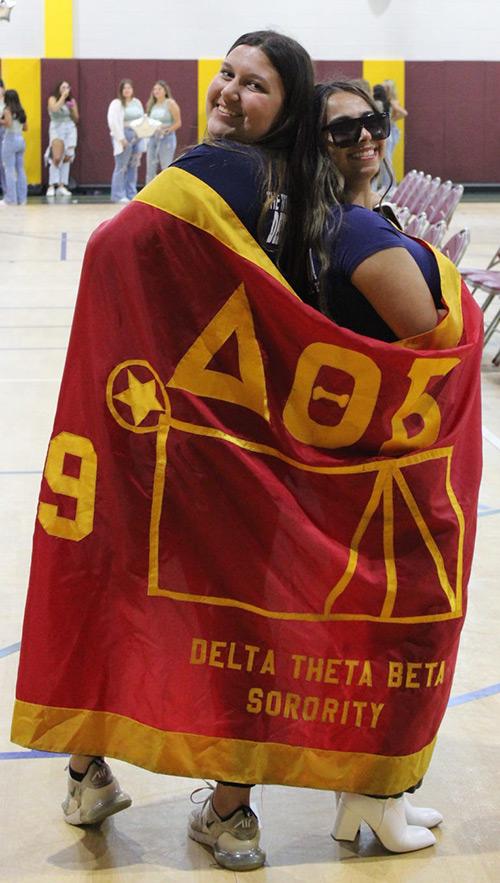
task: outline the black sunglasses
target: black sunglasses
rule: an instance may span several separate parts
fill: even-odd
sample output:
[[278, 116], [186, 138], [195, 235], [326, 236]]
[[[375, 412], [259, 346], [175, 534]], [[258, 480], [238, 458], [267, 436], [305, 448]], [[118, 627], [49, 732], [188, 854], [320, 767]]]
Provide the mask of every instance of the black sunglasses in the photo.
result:
[[389, 136], [391, 127], [390, 116], [388, 112], [375, 112], [371, 111], [363, 114], [359, 117], [354, 118], [348, 117], [343, 117], [333, 121], [322, 127], [322, 131], [328, 131], [330, 134], [334, 143], [338, 147], [350, 147], [358, 144], [363, 127], [368, 131], [374, 140], [384, 140]]

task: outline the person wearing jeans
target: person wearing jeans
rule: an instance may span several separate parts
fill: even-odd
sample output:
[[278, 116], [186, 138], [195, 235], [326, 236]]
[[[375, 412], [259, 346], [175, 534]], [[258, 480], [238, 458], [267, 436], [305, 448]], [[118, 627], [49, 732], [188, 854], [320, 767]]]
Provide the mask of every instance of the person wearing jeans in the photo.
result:
[[3, 202], [8, 205], [25, 204], [27, 200], [27, 181], [24, 166], [25, 143], [22, 132], [27, 129], [27, 120], [25, 111], [22, 107], [16, 90], [6, 90], [4, 98], [5, 102], [3, 121], [5, 128], [5, 134], [2, 147], [2, 159], [5, 175], [5, 190]]
[[1, 124], [5, 107], [4, 96], [5, 89], [4, 82], [0, 77], [0, 187], [2, 191], [2, 197], [4, 197], [6, 188], [5, 175], [2, 159], [2, 148], [5, 131], [5, 126]]
[[151, 182], [158, 172], [158, 165], [162, 171], [171, 163], [174, 157], [177, 144], [176, 131], [181, 125], [181, 117], [179, 105], [172, 97], [170, 88], [164, 80], [158, 80], [154, 85], [146, 107], [146, 112], [150, 119], [155, 120], [161, 124], [159, 128], [149, 140], [147, 150], [146, 183]]
[[111, 201], [117, 203], [130, 201], [136, 195], [138, 170], [141, 161], [142, 153], [142, 141], [137, 139], [133, 130], [128, 127], [124, 127], [124, 138], [126, 144], [121, 153], [115, 156], [115, 166], [113, 172], [111, 186]]
[[74, 161], [77, 142], [77, 124], [79, 120], [79, 114], [77, 102], [72, 96], [71, 87], [68, 81], [64, 80], [57, 84], [48, 100], [48, 110], [50, 119], [49, 134], [49, 146], [45, 154], [45, 160], [49, 167], [49, 185], [45, 196], [50, 198], [56, 196], [70, 196], [71, 192], [68, 188], [71, 163]]
[[139, 140], [130, 124], [135, 120], [141, 119], [144, 114], [143, 106], [139, 99], [135, 98], [133, 84], [130, 79], [124, 79], [119, 83], [118, 97], [110, 103], [107, 116], [112, 141], [115, 163], [111, 184], [111, 201], [117, 203], [127, 203], [136, 195], [138, 170], [144, 150], [144, 140]]

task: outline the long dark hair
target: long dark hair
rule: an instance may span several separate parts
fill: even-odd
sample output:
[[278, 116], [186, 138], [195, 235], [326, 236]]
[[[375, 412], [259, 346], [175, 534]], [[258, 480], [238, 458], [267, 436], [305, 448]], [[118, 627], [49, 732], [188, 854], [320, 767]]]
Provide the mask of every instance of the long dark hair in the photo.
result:
[[[347, 77], [339, 76], [333, 81], [316, 85], [314, 92], [315, 133], [317, 150], [329, 159], [333, 176], [333, 185], [335, 196], [335, 202], [342, 204], [346, 201], [345, 181], [343, 176], [331, 160], [327, 147], [327, 143], [323, 129], [329, 97], [333, 94], [343, 92], [349, 92], [362, 98], [375, 113], [380, 111], [372, 96], [358, 80], [354, 80]], [[319, 271], [316, 275], [316, 290], [319, 308], [326, 316], [331, 316], [328, 304], [328, 294], [325, 287], [327, 262], [319, 260]], [[334, 237], [342, 222], [342, 213], [337, 211], [337, 217], [330, 215], [328, 237], [330, 241]], [[387, 192], [392, 185], [393, 177], [391, 168], [384, 158], [383, 162], [390, 177], [390, 183]], [[385, 197], [385, 192], [379, 202], [379, 207]]]
[[10, 110], [12, 117], [18, 120], [23, 125], [26, 123], [27, 117], [25, 112], [20, 102], [19, 96], [17, 91], [13, 89], [7, 89], [4, 94], [4, 98], [5, 106]]
[[[322, 128], [324, 123], [328, 99], [332, 94], [346, 92], [359, 96], [367, 103], [374, 112], [379, 112], [379, 108], [373, 97], [363, 87], [359, 85], [359, 81], [339, 76], [338, 78], [326, 83], [318, 84], [315, 88], [315, 95], [314, 104], [316, 123], [316, 136], [319, 149], [326, 153], [328, 152]], [[343, 177], [334, 166], [335, 178], [335, 191], [337, 199], [341, 203], [345, 201], [345, 183]], [[390, 178], [390, 182], [385, 192], [380, 199], [381, 204], [394, 181], [393, 171], [385, 157], [382, 161]]]
[[[68, 82], [65, 78], [57, 83], [52, 92], [49, 94], [57, 100], [61, 97], [60, 88], [64, 82]], [[66, 99], [68, 101], [72, 99], [72, 93], [70, 89]]]
[[290, 283], [304, 299], [311, 301], [311, 281], [309, 277], [309, 249], [314, 246], [316, 252], [324, 256], [322, 244], [328, 210], [335, 198], [331, 178], [331, 162], [316, 149], [314, 109], [314, 73], [311, 58], [305, 49], [293, 39], [272, 30], [263, 30], [243, 34], [233, 43], [228, 52], [240, 45], [257, 47], [265, 54], [280, 76], [285, 93], [282, 111], [272, 128], [255, 144], [263, 153], [266, 167], [265, 184], [267, 196], [261, 215], [262, 220], [276, 195], [286, 194], [287, 207], [277, 253], [277, 264]]
[[[153, 88], [154, 90], [154, 86], [159, 85], [164, 89], [166, 99], [171, 99], [172, 97], [171, 89], [165, 80], [160, 79], [155, 81]], [[152, 90], [148, 99], [146, 107], [146, 114], [149, 114], [152, 108], [156, 103], [156, 99], [153, 94], [153, 90]]]
[[120, 81], [118, 89], [118, 97], [123, 105], [125, 105], [125, 100], [123, 96], [123, 89], [126, 84], [128, 84], [132, 87], [133, 93], [133, 98], [135, 94], [133, 82], [130, 78], [125, 78]]
[[373, 98], [375, 103], [380, 102], [382, 106], [384, 112], [390, 113], [391, 109], [391, 104], [387, 94], [386, 90], [382, 84], [376, 84], [373, 88]]

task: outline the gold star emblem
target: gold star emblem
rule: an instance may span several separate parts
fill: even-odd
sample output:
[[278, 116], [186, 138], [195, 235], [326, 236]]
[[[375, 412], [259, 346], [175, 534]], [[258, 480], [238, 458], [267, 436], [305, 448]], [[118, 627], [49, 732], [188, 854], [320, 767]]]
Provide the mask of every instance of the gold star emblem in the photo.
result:
[[156, 396], [156, 381], [153, 379], [143, 383], [135, 377], [131, 370], [127, 370], [129, 388], [112, 397], [128, 405], [131, 409], [135, 426], [139, 426], [148, 414], [152, 411], [165, 411], [164, 407], [158, 400]]

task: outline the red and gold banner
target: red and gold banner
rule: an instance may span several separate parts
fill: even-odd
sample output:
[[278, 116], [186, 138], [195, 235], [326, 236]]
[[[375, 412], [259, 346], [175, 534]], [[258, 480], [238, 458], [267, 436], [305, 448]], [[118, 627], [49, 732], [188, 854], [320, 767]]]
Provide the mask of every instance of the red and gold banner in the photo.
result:
[[13, 727], [13, 741], [38, 749], [115, 756], [159, 772], [249, 782], [269, 782], [379, 794], [399, 793], [417, 782], [426, 771], [450, 691], [472, 557], [481, 459], [479, 392], [482, 317], [452, 264], [437, 255], [448, 314], [434, 331], [397, 344], [379, 342], [338, 327], [299, 300], [231, 210], [212, 189], [180, 168], [170, 168], [149, 185], [136, 201], [96, 231], [88, 247], [57, 413], [41, 488]]

